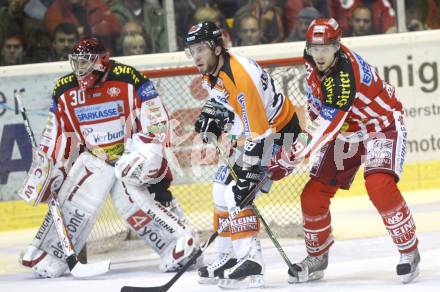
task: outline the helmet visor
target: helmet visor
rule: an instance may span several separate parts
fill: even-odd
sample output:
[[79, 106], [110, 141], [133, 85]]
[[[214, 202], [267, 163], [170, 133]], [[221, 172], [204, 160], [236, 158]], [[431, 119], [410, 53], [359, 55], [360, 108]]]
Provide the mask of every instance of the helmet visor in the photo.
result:
[[308, 54], [314, 58], [322, 56], [331, 56], [335, 54], [339, 49], [339, 45], [336, 43], [329, 44], [323, 45], [317, 45], [307, 43], [306, 50]]
[[185, 52], [188, 58], [194, 58], [198, 56], [198, 55], [205, 54], [211, 51], [212, 49], [210, 42], [206, 41], [201, 41], [201, 42], [190, 45], [185, 48]]
[[80, 79], [85, 77], [91, 73], [94, 69], [94, 67], [95, 63], [98, 58], [98, 54], [69, 54], [69, 61], [73, 71], [77, 78]]

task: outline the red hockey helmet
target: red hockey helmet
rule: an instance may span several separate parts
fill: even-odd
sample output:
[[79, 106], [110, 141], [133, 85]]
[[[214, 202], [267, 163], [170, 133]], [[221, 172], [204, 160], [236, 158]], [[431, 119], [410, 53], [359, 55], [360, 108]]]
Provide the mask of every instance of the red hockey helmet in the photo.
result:
[[306, 36], [306, 41], [308, 45], [320, 45], [335, 44], [339, 44], [341, 37], [342, 31], [339, 25], [335, 19], [332, 18], [328, 19], [316, 19], [312, 21], [307, 31]]
[[85, 37], [78, 42], [74, 47], [72, 52], [69, 56], [69, 60], [74, 73], [78, 80], [80, 87], [85, 88], [90, 88], [94, 86], [96, 82], [109, 67], [109, 60], [110, 54], [99, 40], [93, 37]]

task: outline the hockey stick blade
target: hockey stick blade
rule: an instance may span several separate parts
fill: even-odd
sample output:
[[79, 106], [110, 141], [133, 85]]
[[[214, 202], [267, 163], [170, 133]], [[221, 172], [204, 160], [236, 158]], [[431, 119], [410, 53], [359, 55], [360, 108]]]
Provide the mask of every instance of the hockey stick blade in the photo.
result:
[[[72, 275], [76, 278], [84, 278], [91, 277], [103, 274], [109, 271], [110, 267], [110, 262], [111, 261], [107, 260], [101, 262], [95, 263], [81, 264], [74, 256], [74, 259], [76, 262], [71, 270], [70, 270]], [[69, 267], [70, 269], [70, 264]]]

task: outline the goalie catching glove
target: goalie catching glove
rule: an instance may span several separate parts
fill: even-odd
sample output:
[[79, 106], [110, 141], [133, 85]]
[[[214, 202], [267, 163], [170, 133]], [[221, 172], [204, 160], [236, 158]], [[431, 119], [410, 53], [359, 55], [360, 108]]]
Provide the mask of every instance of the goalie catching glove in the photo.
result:
[[234, 113], [221, 103], [217, 102], [213, 98], [205, 103], [199, 116], [195, 124], [195, 132], [202, 134], [203, 142], [207, 144], [214, 135], [217, 140], [221, 134], [228, 131], [229, 126], [233, 123], [234, 117]]

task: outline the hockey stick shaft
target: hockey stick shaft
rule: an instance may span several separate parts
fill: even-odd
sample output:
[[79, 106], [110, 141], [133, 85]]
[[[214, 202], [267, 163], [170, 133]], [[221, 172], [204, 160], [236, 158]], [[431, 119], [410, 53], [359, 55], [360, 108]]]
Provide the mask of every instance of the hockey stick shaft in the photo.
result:
[[[109, 270], [110, 262], [106, 261], [100, 263], [84, 265], [79, 262], [78, 259], [68, 235], [67, 229], [62, 216], [60, 206], [54, 194], [52, 194], [48, 204], [51, 215], [55, 225], [55, 228], [62, 246], [64, 252], [67, 258], [66, 259], [67, 264], [72, 275], [76, 277], [86, 277], [98, 275], [106, 272]], [[14, 93], [14, 97], [25, 124], [25, 127], [33, 148], [37, 148], [37, 144], [34, 133], [30, 124], [25, 107], [23, 105], [21, 99], [24, 89], [20, 89], [19, 91], [15, 90]]]
[[[263, 224], [265, 230], [272, 242], [287, 265], [290, 270], [295, 274], [295, 270], [292, 263], [277, 239], [273, 233], [270, 227], [260, 212], [255, 203], [252, 203], [252, 207], [260, 220]], [[225, 163], [231, 175], [236, 182], [238, 177], [233, 168], [225, 152], [219, 144], [218, 141], [214, 140], [214, 144], [219, 154]]]

